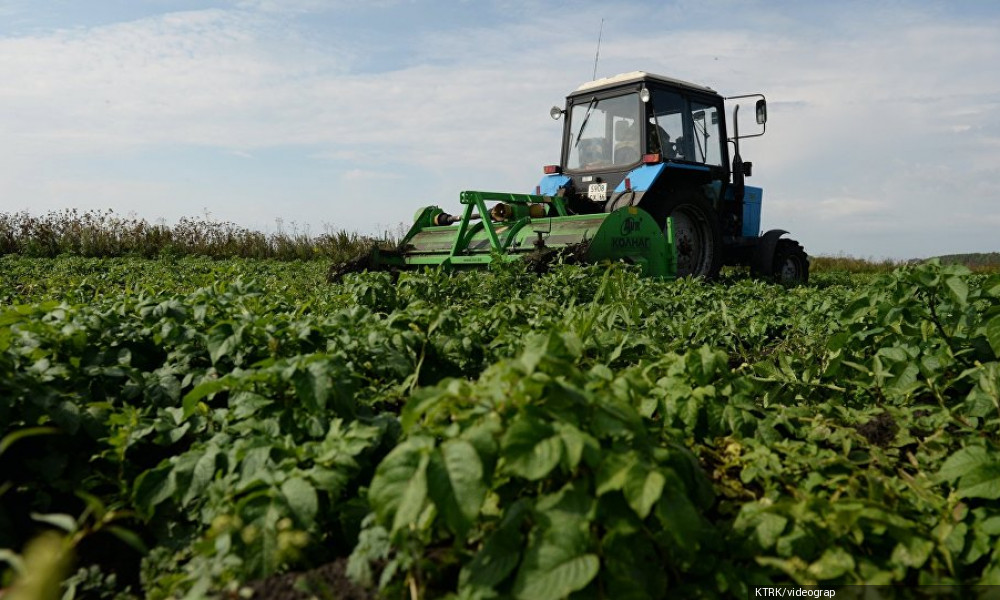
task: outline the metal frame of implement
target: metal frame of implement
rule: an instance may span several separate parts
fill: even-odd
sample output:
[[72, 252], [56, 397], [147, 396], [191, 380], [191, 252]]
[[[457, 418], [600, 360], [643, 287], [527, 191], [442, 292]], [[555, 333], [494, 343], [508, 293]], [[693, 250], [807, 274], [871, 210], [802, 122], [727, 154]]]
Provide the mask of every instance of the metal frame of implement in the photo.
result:
[[[563, 197], [501, 192], [463, 191], [459, 197], [463, 208], [461, 216], [448, 215], [438, 206], [421, 208], [415, 216], [414, 223], [400, 244], [397, 253], [379, 253], [374, 257], [376, 264], [401, 267], [426, 265], [458, 268], [485, 265], [497, 260], [518, 260], [532, 252], [563, 249], [586, 242], [586, 261], [623, 260], [641, 265], [644, 275], [659, 277], [675, 277], [676, 269], [672, 221], [668, 218], [664, 232], [642, 209], [627, 207], [611, 213], [568, 215]], [[487, 202], [497, 202], [492, 209], [487, 208]]]

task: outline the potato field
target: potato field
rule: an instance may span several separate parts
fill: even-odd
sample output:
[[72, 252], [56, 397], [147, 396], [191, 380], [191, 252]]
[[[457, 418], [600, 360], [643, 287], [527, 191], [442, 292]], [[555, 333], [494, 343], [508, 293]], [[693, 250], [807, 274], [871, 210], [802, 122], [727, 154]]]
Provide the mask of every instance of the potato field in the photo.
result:
[[0, 598], [387, 598], [536, 599], [747, 598], [756, 586], [899, 584], [898, 597], [919, 597], [918, 584], [1000, 584], [1000, 277], [933, 262], [882, 274], [814, 273], [808, 286], [788, 288], [729, 273], [717, 282], [645, 280], [627, 266], [558, 266], [539, 276], [511, 263], [480, 272], [364, 273], [326, 283], [327, 262], [250, 259], [29, 257], [0, 255], [0, 549]]

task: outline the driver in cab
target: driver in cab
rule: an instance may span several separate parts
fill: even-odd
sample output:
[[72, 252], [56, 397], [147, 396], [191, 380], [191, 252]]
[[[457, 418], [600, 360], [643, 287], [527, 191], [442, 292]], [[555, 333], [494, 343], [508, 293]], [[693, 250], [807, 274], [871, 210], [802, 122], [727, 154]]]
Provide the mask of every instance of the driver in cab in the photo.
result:
[[629, 121], [624, 119], [615, 123], [614, 134], [615, 141], [614, 152], [614, 165], [628, 165], [638, 162], [640, 158], [639, 148], [640, 142], [640, 138], [638, 125], [635, 120]]

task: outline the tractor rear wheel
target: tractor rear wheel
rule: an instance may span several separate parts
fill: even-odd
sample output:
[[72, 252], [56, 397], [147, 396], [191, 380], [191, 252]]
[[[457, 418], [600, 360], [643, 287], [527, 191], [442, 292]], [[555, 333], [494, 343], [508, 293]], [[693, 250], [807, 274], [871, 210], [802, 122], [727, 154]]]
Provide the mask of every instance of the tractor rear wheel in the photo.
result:
[[788, 239], [779, 239], [775, 247], [772, 271], [772, 276], [777, 282], [788, 285], [807, 284], [809, 271], [809, 262], [808, 257], [803, 248], [798, 242]]
[[[673, 217], [674, 242], [677, 261], [677, 277], [687, 276], [712, 278], [717, 275], [722, 265], [722, 238], [718, 215], [708, 200], [700, 191], [688, 190], [667, 190], [666, 194], [648, 193], [637, 203], [638, 207], [646, 210], [663, 229], [666, 235], [666, 217]], [[612, 196], [604, 208], [606, 213], [626, 206], [635, 205], [636, 196], [633, 191]]]
[[692, 195], [674, 199], [661, 208], [657, 217], [663, 225], [666, 233], [666, 217], [672, 217], [673, 222], [674, 242], [677, 260], [677, 277], [689, 276], [711, 278], [718, 274], [722, 260], [722, 248], [721, 233], [716, 213], [704, 197]]

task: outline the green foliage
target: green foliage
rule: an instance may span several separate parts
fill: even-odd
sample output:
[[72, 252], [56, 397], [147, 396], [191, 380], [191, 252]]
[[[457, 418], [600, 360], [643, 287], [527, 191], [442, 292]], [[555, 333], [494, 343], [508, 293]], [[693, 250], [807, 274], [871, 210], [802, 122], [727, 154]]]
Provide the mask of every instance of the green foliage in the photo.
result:
[[101, 540], [112, 556], [82, 554], [63, 589], [110, 597], [174, 598], [234, 593], [249, 581], [341, 560], [356, 580], [391, 597], [631, 598], [744, 596], [750, 584], [1000, 583], [1000, 438], [1000, 278], [934, 262], [877, 274], [816, 273], [811, 286], [789, 289], [735, 276], [724, 285], [691, 280], [658, 283], [622, 266], [559, 267], [540, 277], [508, 264], [482, 272], [347, 275], [339, 285], [323, 285], [322, 263], [174, 258], [41, 259], [3, 256], [0, 263], [0, 544], [0, 557], [17, 566], [25, 543], [47, 528]]
[[[712, 505], [713, 493], [694, 456], [681, 445], [682, 434], [664, 437], [660, 423], [642, 416], [630, 390], [638, 376], [664, 375], [682, 359], [671, 354], [656, 363], [639, 365], [617, 376], [601, 365], [584, 371], [576, 366], [585, 345], [573, 333], [550, 333], [528, 341], [521, 356], [490, 366], [476, 382], [449, 380], [415, 394], [401, 412], [406, 440], [384, 459], [373, 477], [369, 498], [378, 520], [398, 546], [417, 554], [398, 558], [414, 579], [426, 579], [423, 548], [448, 546], [453, 555], [444, 561], [467, 565], [459, 574], [459, 594], [482, 596], [497, 592], [519, 598], [554, 598], [582, 590], [614, 596], [661, 597], [669, 585], [692, 593], [703, 578], [733, 586], [739, 579], [728, 565], [705, 559], [718, 546], [703, 512]], [[637, 557], [647, 564], [668, 565], [671, 575], [635, 574]], [[470, 551], [470, 544], [480, 545], [479, 551]]]

